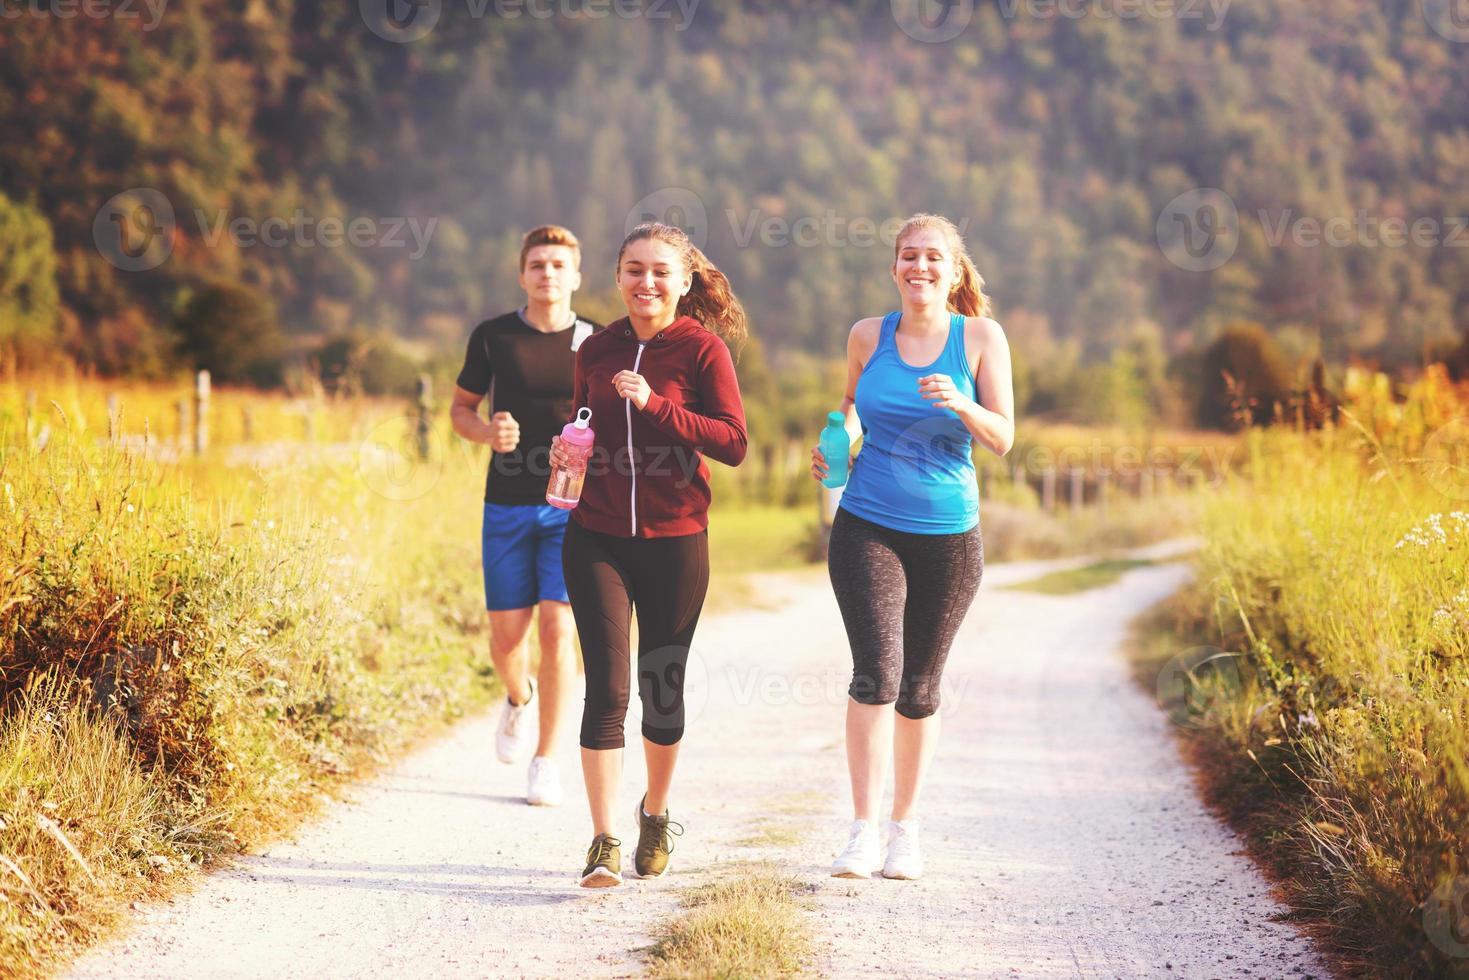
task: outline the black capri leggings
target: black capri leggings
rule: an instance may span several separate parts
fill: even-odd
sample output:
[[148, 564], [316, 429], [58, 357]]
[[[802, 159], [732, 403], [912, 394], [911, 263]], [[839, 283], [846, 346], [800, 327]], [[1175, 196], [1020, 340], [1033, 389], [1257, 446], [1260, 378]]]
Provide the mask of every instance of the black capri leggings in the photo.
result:
[[586, 679], [586, 693], [579, 744], [592, 750], [624, 747], [624, 722], [629, 702], [631, 678], [630, 633], [632, 611], [635, 606], [638, 625], [638, 680], [643, 736], [654, 744], [673, 745], [681, 739], [684, 729], [683, 685], [690, 645], [708, 588], [709, 574], [707, 529], [690, 535], [658, 538], [621, 538], [587, 530], [573, 520], [567, 522], [562, 554], [563, 574], [582, 648]]
[[852, 650], [854, 672], [848, 695], [860, 704], [896, 704], [897, 713], [916, 720], [933, 715], [939, 706], [941, 674], [952, 642], [978, 590], [983, 570], [983, 546], [979, 526], [958, 534], [923, 534], [892, 530], [838, 508], [829, 534], [828, 563], [830, 577]]

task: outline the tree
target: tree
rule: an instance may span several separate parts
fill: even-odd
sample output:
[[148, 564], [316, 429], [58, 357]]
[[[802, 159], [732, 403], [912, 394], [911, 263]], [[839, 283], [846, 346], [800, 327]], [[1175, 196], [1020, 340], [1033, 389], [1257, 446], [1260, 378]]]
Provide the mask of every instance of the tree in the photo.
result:
[[208, 369], [215, 380], [223, 382], [241, 382], [264, 386], [280, 384], [286, 341], [278, 323], [274, 302], [249, 286], [213, 279], [192, 292], [183, 303], [173, 325], [179, 337], [179, 353], [197, 369]]
[[1287, 403], [1291, 390], [1291, 372], [1277, 343], [1260, 324], [1250, 321], [1240, 321], [1224, 326], [1219, 335], [1206, 347], [1200, 360], [1202, 375], [1198, 380], [1197, 416], [1201, 425], [1214, 428], [1231, 429], [1244, 422], [1263, 424], [1270, 422], [1276, 403]]
[[0, 192], [0, 347], [9, 347], [22, 362], [36, 358], [54, 341], [59, 308], [55, 255], [50, 224], [40, 212], [30, 206], [14, 202]]

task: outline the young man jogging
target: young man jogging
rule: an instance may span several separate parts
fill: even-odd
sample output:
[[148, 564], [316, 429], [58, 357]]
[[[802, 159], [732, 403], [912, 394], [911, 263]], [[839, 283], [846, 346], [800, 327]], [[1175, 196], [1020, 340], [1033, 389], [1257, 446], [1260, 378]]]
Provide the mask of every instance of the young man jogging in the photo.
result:
[[[536, 746], [527, 775], [527, 801], [534, 805], [559, 805], [564, 794], [555, 756], [575, 672], [572, 616], [562, 572], [562, 540], [569, 512], [548, 505], [545, 499], [551, 439], [575, 412], [572, 390], [576, 349], [601, 326], [574, 315], [570, 298], [580, 283], [580, 249], [576, 237], [564, 227], [546, 225], [527, 232], [522, 242], [519, 282], [527, 297], [524, 307], [478, 324], [470, 338], [451, 409], [452, 426], [463, 438], [491, 445], [492, 456], [486, 483], [482, 530], [482, 560], [492, 662], [508, 693], [496, 737], [496, 756], [506, 764], [518, 761], [535, 731]], [[537, 609], [541, 658], [535, 677], [530, 675], [527, 637]], [[489, 396], [489, 422], [479, 417], [479, 404]]]

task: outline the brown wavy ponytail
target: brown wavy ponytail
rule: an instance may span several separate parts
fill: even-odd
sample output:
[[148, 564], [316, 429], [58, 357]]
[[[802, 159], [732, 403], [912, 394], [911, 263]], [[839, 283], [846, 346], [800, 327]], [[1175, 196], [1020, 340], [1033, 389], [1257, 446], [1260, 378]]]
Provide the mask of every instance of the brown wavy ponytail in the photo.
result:
[[916, 213], [906, 220], [899, 230], [895, 245], [895, 259], [904, 241], [912, 232], [920, 230], [938, 230], [945, 238], [957, 268], [957, 276], [947, 299], [947, 308], [966, 316], [989, 316], [992, 309], [991, 301], [984, 291], [985, 281], [975, 268], [966, 246], [956, 226], [948, 219], [939, 215], [927, 213]]
[[682, 262], [692, 276], [691, 290], [678, 302], [677, 314], [691, 316], [707, 329], [723, 339], [735, 355], [736, 361], [748, 337], [747, 317], [727, 278], [692, 242], [684, 231], [678, 227], [657, 222], [647, 222], [638, 225], [627, 235], [619, 249], [616, 263], [619, 269], [624, 252], [632, 242], [644, 239], [654, 239], [670, 245], [678, 251]]

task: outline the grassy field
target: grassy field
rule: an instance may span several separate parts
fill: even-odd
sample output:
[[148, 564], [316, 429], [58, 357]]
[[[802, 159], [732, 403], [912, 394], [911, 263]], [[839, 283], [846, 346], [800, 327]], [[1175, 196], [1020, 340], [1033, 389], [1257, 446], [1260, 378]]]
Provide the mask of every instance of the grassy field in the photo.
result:
[[1469, 391], [1432, 374], [1394, 404], [1376, 384], [1363, 384], [1341, 426], [1316, 433], [1253, 433], [1249, 475], [1205, 501], [1200, 572], [1193, 586], [1160, 609], [1136, 646], [1139, 677], [1170, 711], [1204, 771], [1212, 799], [1248, 833], [1256, 854], [1276, 872], [1298, 911], [1347, 968], [1384, 976], [1469, 976], [1469, 656]]
[[[416, 457], [411, 410], [401, 402], [287, 398], [234, 391], [212, 393], [209, 450], [196, 457], [176, 409], [187, 385], [114, 385], [67, 377], [0, 383], [0, 962], [14, 975], [42, 975], [68, 951], [108, 932], [136, 897], [168, 891], [190, 875], [290, 829], [350, 780], [370, 772], [428, 733], [489, 703], [498, 690], [486, 649], [478, 538], [486, 450], [454, 437], [438, 411], [427, 461]], [[1012, 490], [984, 504], [986, 559], [1061, 554], [1153, 540], [1187, 527], [1198, 504], [1189, 495], [1116, 505], [1109, 515], [1042, 513], [1033, 495]], [[817, 576], [815, 489], [809, 508], [719, 504], [711, 522], [712, 612], [751, 600], [750, 573], [804, 569]]]

